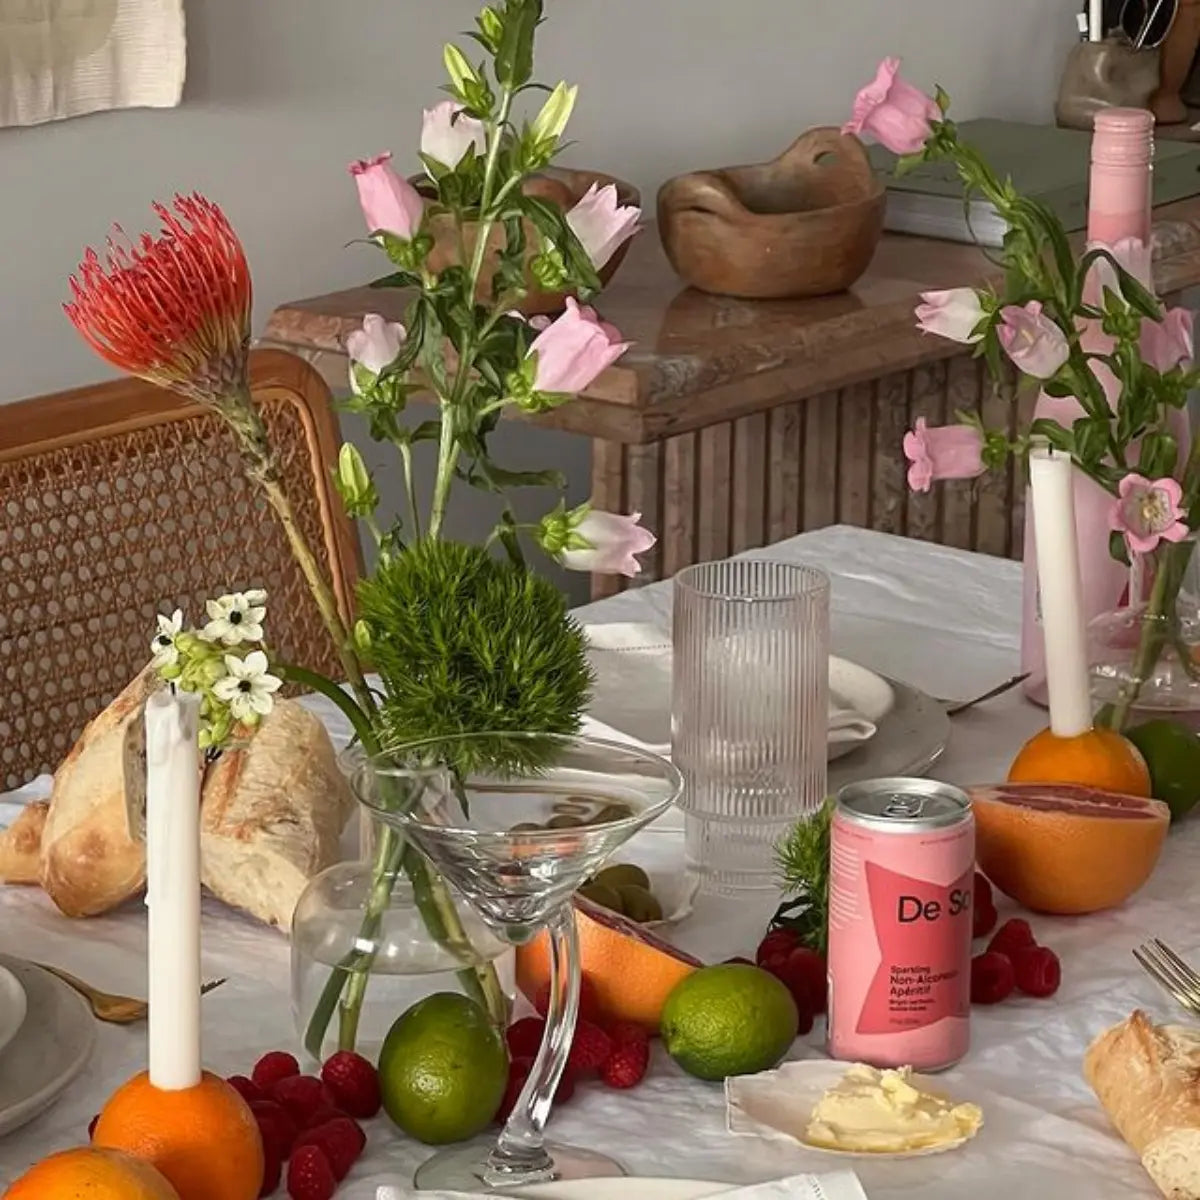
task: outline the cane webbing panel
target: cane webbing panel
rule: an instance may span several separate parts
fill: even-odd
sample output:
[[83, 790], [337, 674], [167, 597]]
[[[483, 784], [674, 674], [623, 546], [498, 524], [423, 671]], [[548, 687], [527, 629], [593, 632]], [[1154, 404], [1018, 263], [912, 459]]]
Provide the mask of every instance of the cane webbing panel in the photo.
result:
[[[261, 585], [268, 591], [268, 642], [284, 659], [340, 675], [329, 637], [275, 515], [245, 476], [232, 437], [217, 417], [143, 383], [124, 381], [0, 408], [0, 792], [56, 767], [83, 727], [147, 663], [156, 613], [182, 608], [188, 620], [202, 624], [205, 598]], [[328, 484], [338, 442], [326, 385], [298, 359], [273, 351], [253, 356], [253, 386], [305, 534], [334, 582], [343, 608], [357, 568], [357, 545]]]

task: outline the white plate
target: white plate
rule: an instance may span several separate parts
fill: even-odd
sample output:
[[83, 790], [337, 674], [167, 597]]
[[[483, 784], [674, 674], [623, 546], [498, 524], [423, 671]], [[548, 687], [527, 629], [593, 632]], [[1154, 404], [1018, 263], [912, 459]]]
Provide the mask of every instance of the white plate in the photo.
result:
[[8, 1045], [20, 1029], [26, 1017], [27, 1007], [27, 998], [24, 988], [12, 972], [0, 965], [0, 1052]]
[[732, 1190], [733, 1185], [718, 1183], [661, 1178], [615, 1177], [552, 1183], [533, 1186], [518, 1195], [529, 1200], [698, 1200]]
[[[936, 1146], [905, 1152], [858, 1152], [827, 1149], [807, 1142], [803, 1135], [813, 1110], [827, 1091], [843, 1078], [850, 1064], [824, 1059], [787, 1062], [774, 1071], [727, 1080], [725, 1086], [727, 1120], [730, 1133], [748, 1136], [782, 1136], [813, 1152], [840, 1158], [905, 1159], [939, 1154], [963, 1146], [970, 1138], [965, 1137]], [[959, 1102], [967, 1098], [950, 1096], [942, 1081], [914, 1073], [911, 1080], [923, 1090]], [[731, 1089], [736, 1089], [737, 1101], [732, 1100]]]
[[11, 1133], [45, 1111], [85, 1068], [95, 1039], [95, 1021], [85, 1001], [64, 982], [28, 961], [0, 954], [0, 965], [15, 975], [28, 997], [28, 1014], [19, 1036], [6, 1050], [0, 1072], [0, 1136]]

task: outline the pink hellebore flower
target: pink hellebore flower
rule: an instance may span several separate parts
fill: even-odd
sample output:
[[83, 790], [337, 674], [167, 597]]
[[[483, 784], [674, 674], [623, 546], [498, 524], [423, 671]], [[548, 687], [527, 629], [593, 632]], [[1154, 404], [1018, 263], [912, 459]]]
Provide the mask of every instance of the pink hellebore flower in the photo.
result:
[[1143, 321], [1141, 329], [1140, 353], [1144, 361], [1159, 372], [1164, 374], [1180, 366], [1189, 367], [1193, 356], [1193, 313], [1189, 310], [1178, 307], [1167, 311], [1162, 322]]
[[635, 206], [619, 206], [616, 186], [611, 184], [601, 187], [595, 182], [585, 195], [566, 215], [567, 221], [597, 270], [606, 265], [621, 246], [638, 231], [642, 210]]
[[631, 577], [640, 573], [641, 565], [635, 556], [652, 548], [656, 542], [655, 535], [639, 525], [641, 513], [623, 515], [585, 507], [583, 515], [577, 519], [571, 514], [569, 547], [559, 552], [558, 560], [566, 569], [599, 573], [616, 573]]
[[935, 334], [947, 339], [964, 344], [973, 344], [982, 339], [982, 333], [975, 332], [976, 327], [985, 316], [978, 294], [974, 289], [966, 287], [923, 293], [921, 297], [923, 303], [915, 309], [919, 327], [923, 332]]
[[942, 120], [942, 114], [936, 102], [922, 91], [899, 76], [900, 59], [887, 57], [881, 62], [874, 80], [860, 91], [855, 98], [851, 119], [843, 127], [842, 132], [856, 135], [867, 134], [900, 156], [920, 152], [931, 133], [931, 122]]
[[606, 369], [618, 360], [632, 343], [621, 341], [621, 335], [612, 325], [602, 322], [592, 308], [582, 306], [573, 298], [568, 298], [566, 311], [538, 335], [530, 347], [529, 354], [536, 355], [536, 373], [533, 385], [534, 392], [575, 394], [584, 390]]
[[983, 438], [979, 430], [969, 425], [928, 427], [925, 418], [917, 418], [914, 429], [906, 434], [903, 440], [903, 450], [910, 463], [907, 479], [911, 491], [928, 492], [933, 481], [951, 479], [972, 479], [982, 474], [986, 469], [982, 460]]
[[1110, 529], [1122, 532], [1131, 553], [1147, 554], [1154, 550], [1161, 540], [1180, 542], [1189, 532], [1181, 506], [1182, 488], [1178, 481], [1170, 477], [1151, 481], [1135, 472], [1124, 476], [1119, 485], [1119, 499], [1114, 503], [1110, 519]]
[[368, 374], [368, 382], [372, 382], [371, 377], [377, 376], [397, 359], [407, 339], [406, 329], [401, 323], [388, 322], [378, 314], [368, 314], [364, 317], [362, 327], [349, 333], [346, 338], [346, 348], [350, 363], [350, 378], [352, 390], [360, 395], [363, 383], [358, 368], [363, 368]]
[[1001, 345], [1016, 366], [1024, 373], [1034, 378], [1045, 380], [1054, 376], [1069, 358], [1069, 346], [1065, 335], [1056, 323], [1043, 314], [1041, 301], [1031, 301], [1022, 307], [1010, 305], [1002, 309], [1000, 314], [1002, 323], [997, 327], [997, 335]]
[[481, 122], [466, 115], [461, 104], [447, 100], [424, 112], [420, 147], [421, 153], [450, 169], [456, 168], [470, 148], [481, 153], [486, 147], [486, 130]]
[[349, 169], [356, 182], [360, 202], [369, 232], [374, 233], [386, 232], [405, 241], [410, 241], [419, 229], [424, 213], [424, 201], [415, 188], [390, 167], [391, 153], [384, 153], [370, 159], [354, 162]]

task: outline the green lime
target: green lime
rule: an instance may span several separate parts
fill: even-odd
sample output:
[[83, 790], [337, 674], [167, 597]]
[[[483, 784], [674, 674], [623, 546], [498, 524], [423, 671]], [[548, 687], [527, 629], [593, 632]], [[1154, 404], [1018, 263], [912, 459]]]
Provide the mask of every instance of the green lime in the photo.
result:
[[625, 885], [633, 885], [649, 890], [651, 885], [649, 878], [644, 870], [634, 864], [615, 864], [603, 868], [595, 877], [596, 882], [615, 889]]
[[507, 1083], [508, 1057], [505, 1044], [482, 1008], [460, 993], [437, 993], [410, 1007], [391, 1027], [380, 1053], [378, 1067], [384, 1110], [401, 1130], [426, 1144], [437, 1145], [468, 1139], [486, 1128], [500, 1106]]
[[1200, 738], [1179, 723], [1166, 719], [1155, 719], [1126, 731], [1126, 736], [1142, 754], [1150, 771], [1153, 797], [1168, 803], [1174, 821], [1184, 817], [1200, 802]]
[[741, 964], [725, 964], [703, 968], [684, 978], [669, 994], [662, 1013], [661, 1033], [665, 1049], [686, 1072], [702, 1079], [713, 1080], [765, 1070], [777, 1064], [797, 1037], [799, 1021], [797, 1007], [788, 989], [778, 979], [757, 967]]

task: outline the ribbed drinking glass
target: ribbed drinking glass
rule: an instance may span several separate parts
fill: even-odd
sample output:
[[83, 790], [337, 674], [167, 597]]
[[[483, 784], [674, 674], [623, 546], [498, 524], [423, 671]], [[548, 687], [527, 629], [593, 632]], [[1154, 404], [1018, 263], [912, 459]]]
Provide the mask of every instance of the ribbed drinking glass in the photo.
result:
[[689, 566], [674, 579], [672, 758], [683, 775], [687, 862], [705, 890], [727, 892], [773, 888], [773, 846], [799, 817], [816, 811], [826, 797], [830, 580], [822, 571], [794, 564], [760, 559], [737, 559]]

